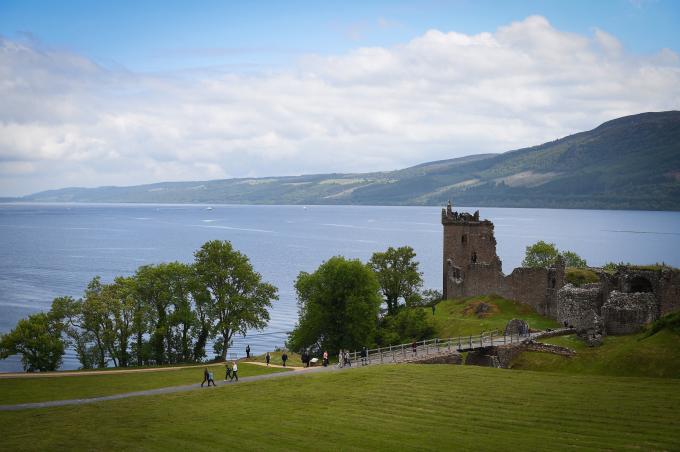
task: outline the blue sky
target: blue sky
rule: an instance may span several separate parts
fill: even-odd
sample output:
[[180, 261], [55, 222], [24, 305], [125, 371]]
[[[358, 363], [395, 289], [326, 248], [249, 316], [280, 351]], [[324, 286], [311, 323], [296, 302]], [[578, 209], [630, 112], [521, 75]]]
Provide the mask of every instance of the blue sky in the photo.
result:
[[117, 1], [113, 2], [2, 0], [0, 4], [0, 34], [14, 39], [27, 32], [46, 45], [68, 48], [106, 65], [120, 65], [136, 71], [159, 71], [211, 66], [231, 66], [239, 70], [267, 69], [289, 63], [301, 54], [332, 54], [343, 53], [359, 46], [392, 46], [409, 40], [431, 29], [477, 34], [532, 15], [544, 15], [557, 29], [582, 34], [588, 34], [596, 27], [616, 36], [628, 51], [651, 52], [665, 47], [680, 51], [680, 2], [659, 0], [536, 1], [434, 0], [418, 2], [390, 1], [341, 1], [337, 2], [293, 1], [232, 2], [222, 1]]
[[527, 147], [593, 128], [610, 119], [646, 111], [680, 110], [680, 0], [517, 1], [229, 2], [129, 1], [101, 2], [0, 0], [0, 196], [13, 196], [69, 186], [132, 185], [164, 181], [391, 170], [430, 161]]

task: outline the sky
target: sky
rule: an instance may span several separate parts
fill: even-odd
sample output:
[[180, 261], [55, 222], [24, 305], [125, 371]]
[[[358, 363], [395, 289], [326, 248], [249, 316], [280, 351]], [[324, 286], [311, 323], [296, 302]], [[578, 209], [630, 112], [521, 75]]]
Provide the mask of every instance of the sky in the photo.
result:
[[680, 2], [659, 0], [541, 1], [501, 1], [243, 2], [158, 2], [0, 1], [0, 196], [15, 196], [70, 186], [128, 185], [169, 181], [388, 170], [435, 160], [522, 148], [593, 128], [607, 120], [639, 112], [679, 109], [680, 97]]

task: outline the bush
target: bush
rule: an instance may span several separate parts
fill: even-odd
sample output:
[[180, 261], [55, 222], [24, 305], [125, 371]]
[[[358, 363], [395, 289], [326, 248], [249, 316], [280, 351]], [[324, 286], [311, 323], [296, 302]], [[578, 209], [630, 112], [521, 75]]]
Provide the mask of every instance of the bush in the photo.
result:
[[656, 321], [652, 324], [649, 330], [645, 335], [646, 338], [653, 335], [664, 329], [667, 329], [673, 333], [680, 334], [680, 312], [675, 312], [662, 317]]

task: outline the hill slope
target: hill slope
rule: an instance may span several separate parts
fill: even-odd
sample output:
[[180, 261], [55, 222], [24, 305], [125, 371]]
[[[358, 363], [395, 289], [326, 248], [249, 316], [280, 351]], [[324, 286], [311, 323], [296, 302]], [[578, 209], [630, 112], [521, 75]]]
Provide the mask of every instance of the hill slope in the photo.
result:
[[440, 205], [453, 198], [457, 204], [481, 206], [680, 210], [680, 110], [633, 115], [609, 121], [590, 131], [578, 133], [549, 143], [499, 154], [487, 154], [427, 163], [396, 171], [358, 174], [327, 174], [264, 178], [165, 183], [127, 187], [71, 188], [42, 192], [18, 199], [24, 201], [204, 203], [279, 204]]

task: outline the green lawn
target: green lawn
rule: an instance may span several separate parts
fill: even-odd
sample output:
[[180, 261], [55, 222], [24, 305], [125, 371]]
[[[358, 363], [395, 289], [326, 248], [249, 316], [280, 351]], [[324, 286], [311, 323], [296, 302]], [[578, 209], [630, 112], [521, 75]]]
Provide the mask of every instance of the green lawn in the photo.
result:
[[[302, 367], [301, 357], [298, 353], [288, 352], [287, 351], [288, 357], [286, 364], [287, 366]], [[271, 359], [269, 363], [277, 365], [282, 365], [282, 361], [281, 358], [282, 352], [278, 351], [274, 352], [270, 352]], [[254, 356], [247, 360], [248, 361], [262, 362], [262, 363], [266, 362], [264, 353], [263, 355]]]
[[0, 413], [0, 435], [4, 450], [304, 450], [333, 449], [356, 450], [534, 450], [601, 449], [676, 450], [680, 448], [680, 380], [589, 376], [444, 365], [387, 365], [245, 383], [191, 392], [119, 400], [89, 405]]
[[582, 374], [594, 374], [618, 376], [640, 376], [680, 378], [680, 335], [667, 330], [663, 330], [645, 339], [644, 333], [622, 336], [606, 336], [602, 346], [592, 348], [588, 347], [574, 335], [547, 339], [542, 342], [564, 346], [577, 351], [576, 356], [568, 357], [536, 352], [524, 352], [511, 363], [512, 368], [521, 369]]
[[[431, 316], [431, 311], [428, 307], [429, 315], [438, 337], [443, 338], [471, 335], [477, 335], [481, 332], [497, 329], [502, 332], [508, 321], [514, 318], [520, 318], [526, 320], [531, 328], [538, 329], [553, 328], [560, 327], [556, 321], [539, 315], [529, 306], [493, 295], [488, 296], [472, 297], [454, 300], [445, 300], [436, 305], [435, 316]], [[475, 313], [473, 308], [475, 303], [484, 302], [492, 308], [490, 312], [480, 316]]]
[[[97, 375], [41, 377], [29, 378], [0, 378], [0, 404], [11, 404], [80, 398], [87, 398], [157, 388], [182, 385], [202, 382], [204, 365], [191, 368], [145, 372]], [[239, 363], [239, 377], [258, 375], [265, 373], [285, 371], [277, 368], [268, 368], [252, 364]], [[207, 366], [214, 372], [215, 380], [219, 386], [225, 375], [225, 364]]]

